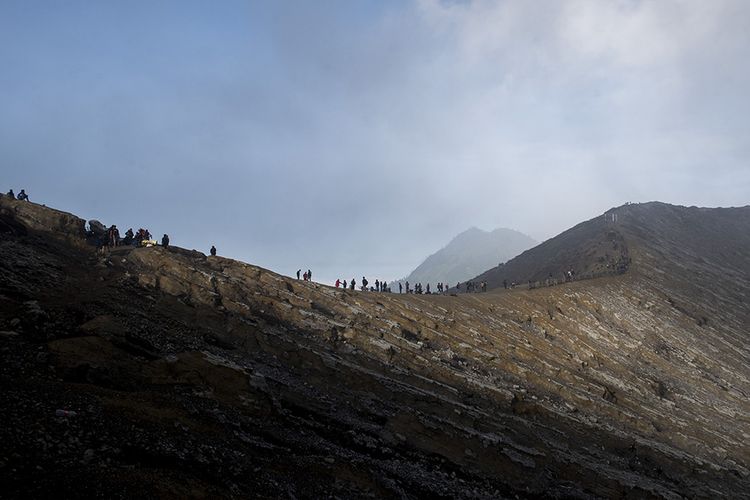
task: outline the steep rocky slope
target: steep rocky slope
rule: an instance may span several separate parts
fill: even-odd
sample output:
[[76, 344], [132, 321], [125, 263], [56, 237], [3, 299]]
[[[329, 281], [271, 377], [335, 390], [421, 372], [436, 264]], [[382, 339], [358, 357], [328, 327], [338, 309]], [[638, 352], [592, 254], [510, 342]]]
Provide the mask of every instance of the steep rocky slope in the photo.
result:
[[525, 250], [534, 246], [536, 242], [528, 236], [517, 231], [501, 228], [488, 232], [483, 231], [477, 228], [471, 228], [452, 239], [446, 246], [430, 256], [405, 278], [401, 282], [407, 281], [411, 283], [430, 283], [434, 286], [438, 282], [453, 284], [466, 280], [489, 268], [516, 256]]
[[[700, 227], [678, 207], [658, 206], [666, 218], [645, 217], [633, 206], [635, 225], [613, 228], [627, 246], [631, 263], [627, 274], [545, 288], [453, 296], [404, 296], [344, 291], [289, 279], [245, 263], [179, 249], [118, 249], [100, 258], [82, 240], [83, 220], [50, 209], [0, 198], [0, 387], [4, 425], [0, 427], [0, 489], [7, 496], [110, 496], [313, 498], [404, 497], [408, 498], [619, 497], [747, 497], [750, 490], [750, 401], [747, 294], [748, 256], [745, 233], [699, 246], [683, 246], [675, 220], [711, 237], [722, 232], [713, 218]], [[728, 228], [739, 229], [748, 221], [745, 210], [721, 215]], [[55, 416], [55, 409], [75, 410], [76, 416]], [[696, 292], [695, 278], [713, 286]]]

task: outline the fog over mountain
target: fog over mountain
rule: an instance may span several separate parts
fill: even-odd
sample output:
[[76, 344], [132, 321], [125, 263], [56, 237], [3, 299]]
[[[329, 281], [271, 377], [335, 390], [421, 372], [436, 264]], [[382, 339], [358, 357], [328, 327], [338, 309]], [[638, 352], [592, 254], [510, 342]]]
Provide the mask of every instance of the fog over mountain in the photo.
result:
[[525, 250], [536, 245], [536, 241], [523, 233], [502, 227], [489, 232], [473, 227], [454, 237], [447, 246], [431, 255], [406, 277], [402, 281], [434, 285], [439, 282], [447, 283], [452, 285], [471, 278], [516, 256]]
[[683, 205], [730, 206], [746, 205], [750, 186], [748, 130], [750, 126], [750, 2], [741, 0], [633, 1], [452, 1], [448, 0], [285, 2], [178, 2], [174, 0], [117, 2], [3, 0], [0, 4], [0, 93], [4, 101], [0, 117], [0, 191], [25, 188], [32, 200], [123, 226], [145, 226], [154, 234], [168, 233], [174, 244], [206, 251], [215, 244], [220, 253], [291, 275], [299, 268], [312, 269], [315, 281], [331, 284], [339, 277], [372, 276], [389, 281], [407, 275], [420, 261], [468, 226], [519, 228], [541, 242], [593, 215], [624, 203], [657, 200]]

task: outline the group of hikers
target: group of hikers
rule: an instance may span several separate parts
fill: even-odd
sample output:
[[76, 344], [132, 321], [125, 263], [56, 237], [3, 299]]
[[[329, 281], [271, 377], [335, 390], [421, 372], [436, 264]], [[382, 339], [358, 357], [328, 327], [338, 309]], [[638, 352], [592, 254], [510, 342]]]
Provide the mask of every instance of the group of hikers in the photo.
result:
[[[479, 282], [469, 281], [465, 283], [465, 293], [472, 293], [487, 292], [487, 282], [485, 281]], [[461, 283], [459, 282], [456, 286], [457, 293], [461, 291]]]
[[[97, 221], [93, 220], [89, 222], [89, 229], [87, 233], [88, 238], [94, 242], [101, 253], [110, 248], [122, 246], [147, 247], [155, 246], [159, 243], [153, 239], [149, 229], [140, 228], [135, 233], [131, 227], [125, 232], [125, 236], [121, 237], [119, 230], [114, 224], [107, 228]], [[165, 233], [162, 237], [161, 242], [161, 247], [168, 248], [170, 244], [170, 240], [169, 235]], [[210, 251], [211, 256], [216, 256], [216, 248], [212, 245]]]
[[[119, 229], [114, 224], [107, 228], [96, 221], [90, 221], [89, 224], [88, 236], [95, 240], [98, 249], [102, 249], [106, 247], [112, 248], [122, 246], [133, 246], [137, 247], [146, 246], [154, 246], [158, 243], [152, 239], [152, 236], [148, 229], [140, 228], [135, 234], [131, 227], [125, 233], [125, 237], [121, 237]], [[165, 233], [162, 238], [162, 246], [169, 247], [169, 236]]]
[[447, 284], [440, 282], [437, 284], [436, 291], [431, 291], [429, 282], [424, 288], [421, 282], [415, 284], [412, 290], [409, 282], [406, 280], [403, 286], [401, 282], [398, 283], [399, 289], [399, 293], [403, 293], [405, 287], [405, 293], [410, 294], [412, 293], [417, 294], [442, 294], [447, 293], [449, 287]]
[[[368, 288], [369, 282], [363, 275], [361, 282], [360, 290], [364, 291], [381, 292], [391, 293], [391, 289], [387, 286], [385, 281], [383, 280], [376, 279], [374, 285]], [[347, 289], [347, 285], [350, 290], [356, 290], [357, 281], [353, 278], [348, 284], [346, 279], [337, 279], [335, 283], [335, 288], [340, 288]]]
[[[125, 237], [121, 238], [119, 230], [114, 224], [108, 228], [97, 221], [93, 220], [89, 222], [88, 238], [96, 244], [99, 250], [104, 251], [108, 248], [123, 246], [147, 247], [157, 245], [148, 229], [141, 228], [135, 233], [131, 227], [125, 233]], [[415, 294], [447, 294], [450, 287], [442, 282], [437, 283], [437, 290], [432, 293], [429, 282], [424, 289], [421, 282], [415, 284], [413, 289], [408, 281], [403, 282], [398, 281], [398, 293]], [[376, 280], [373, 286], [369, 286], [368, 280], [363, 276], [361, 282], [360, 290], [364, 291], [383, 292], [390, 293], [392, 288], [383, 280]], [[487, 292], [487, 281], [478, 282], [466, 281], [463, 286], [466, 293]], [[335, 283], [336, 288], [355, 290], [358, 286], [356, 281], [353, 277], [348, 283], [346, 279], [337, 279]], [[10, 198], [29, 202], [28, 194], [23, 189], [16, 195], [11, 188], [6, 194]], [[300, 268], [296, 273], [298, 281], [301, 277], [305, 281], [312, 281], [312, 272], [309, 268], [304, 274]], [[564, 282], [572, 282], [575, 278], [575, 274], [572, 268], [562, 274]], [[550, 273], [542, 285], [553, 286], [560, 282]], [[169, 235], [165, 233], [161, 238], [161, 247], [168, 248], [170, 243]], [[519, 285], [514, 281], [509, 283], [506, 278], [502, 282], [504, 289], [514, 288]], [[627, 261], [617, 262], [617, 272], [623, 272], [627, 269]], [[539, 287], [541, 283], [529, 280], [529, 289]], [[210, 249], [210, 256], [216, 256], [217, 251], [213, 244]], [[455, 288], [456, 292], [461, 292], [462, 285], [459, 281]]]
[[22, 190], [16, 195], [13, 190], [14, 189], [10, 189], [6, 194], [6, 196], [7, 196], [14, 199], [26, 201], [29, 201], [29, 198], [24, 189], [20, 189]]

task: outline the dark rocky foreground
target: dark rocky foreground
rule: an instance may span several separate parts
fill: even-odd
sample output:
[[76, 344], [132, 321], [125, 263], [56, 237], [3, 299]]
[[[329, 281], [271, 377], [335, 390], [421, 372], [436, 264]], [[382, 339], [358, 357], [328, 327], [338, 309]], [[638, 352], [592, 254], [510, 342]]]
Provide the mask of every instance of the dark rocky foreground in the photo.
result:
[[[82, 219], [39, 206], [0, 198], [0, 497], [87, 497], [433, 498], [596, 497], [734, 498], [749, 497], [750, 382], [747, 293], [750, 255], [744, 241], [728, 238], [702, 247], [685, 243], [672, 215], [647, 217], [635, 212], [616, 226], [590, 220], [584, 234], [629, 255], [629, 271], [624, 275], [545, 288], [460, 296], [404, 296], [351, 292], [289, 279], [247, 264], [179, 249], [118, 249], [101, 258], [84, 242]], [[561, 249], [585, 263], [589, 245], [570, 237]], [[732, 228], [748, 228], [747, 210], [721, 218]], [[76, 414], [56, 416], [58, 408]]]

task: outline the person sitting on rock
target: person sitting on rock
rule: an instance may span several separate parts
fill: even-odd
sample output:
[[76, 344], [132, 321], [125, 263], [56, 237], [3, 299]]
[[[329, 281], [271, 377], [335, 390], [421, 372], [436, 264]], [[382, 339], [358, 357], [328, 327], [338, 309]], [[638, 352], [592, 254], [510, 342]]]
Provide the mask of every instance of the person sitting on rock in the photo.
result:
[[166, 248], [169, 246], [169, 238], [167, 234], [164, 234], [162, 240], [162, 246]]
[[210, 255], [212, 256], [216, 256], [217, 252], [216, 247], [212, 245], [211, 249], [210, 250]]
[[29, 198], [24, 189], [22, 189], [17, 196], [17, 198], [18, 200], [29, 201]]
[[14, 192], [13, 189], [10, 189], [7, 194], [11, 199], [15, 199], [16, 197]]

